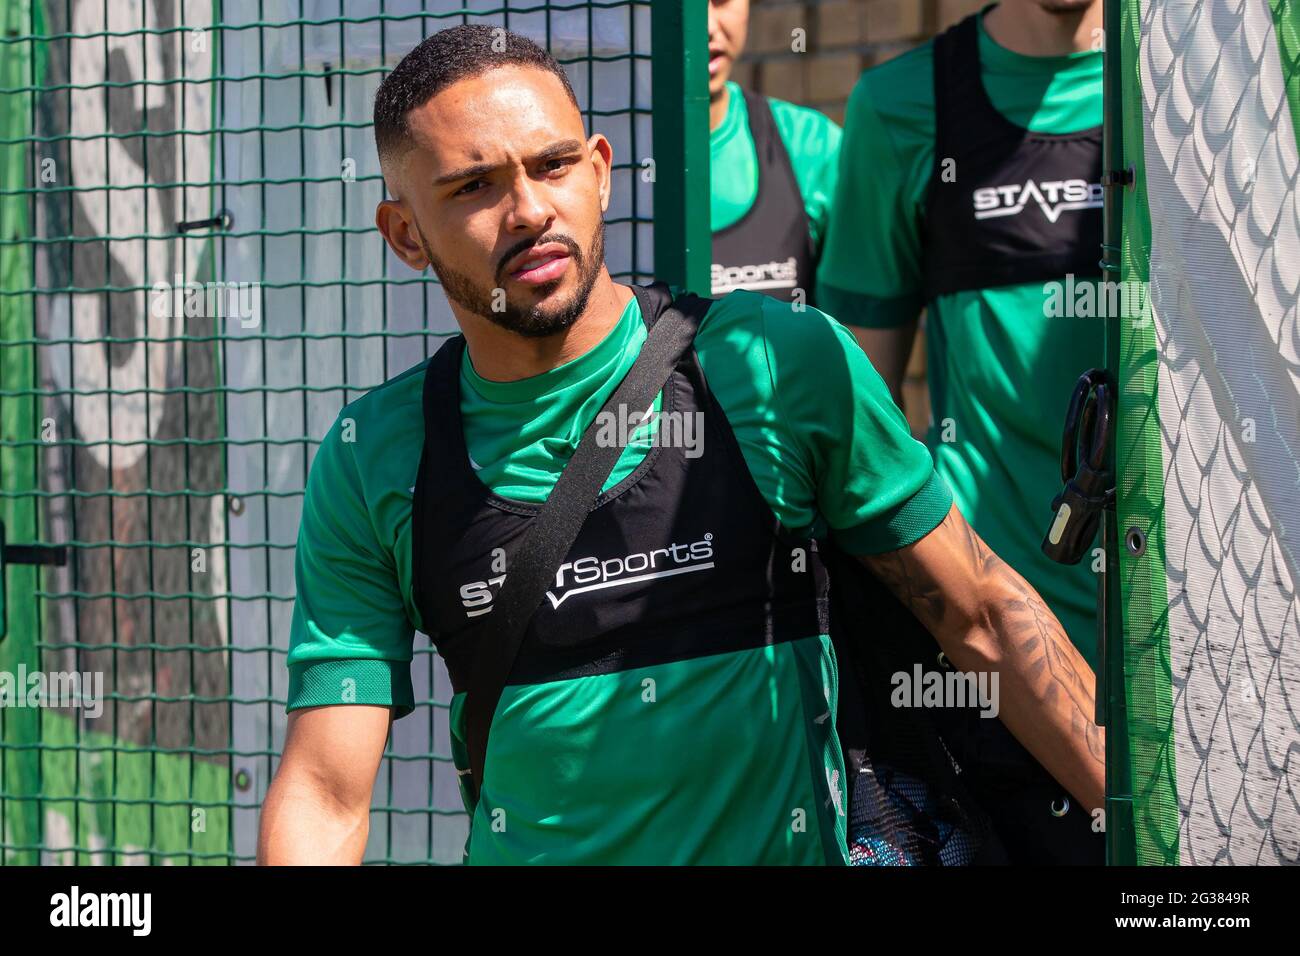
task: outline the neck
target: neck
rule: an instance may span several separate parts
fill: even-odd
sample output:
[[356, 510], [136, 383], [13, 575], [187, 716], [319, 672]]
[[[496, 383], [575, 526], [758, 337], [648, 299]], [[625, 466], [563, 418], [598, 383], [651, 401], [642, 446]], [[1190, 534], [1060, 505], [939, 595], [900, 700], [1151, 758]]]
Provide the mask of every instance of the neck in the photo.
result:
[[522, 336], [506, 329], [481, 316], [465, 311], [453, 303], [452, 308], [466, 340], [466, 344], [475, 372], [489, 381], [506, 382], [532, 377], [564, 364], [586, 353], [606, 336], [622, 314], [633, 294], [631, 288], [613, 282], [604, 266], [593, 287], [585, 310], [574, 323], [562, 332], [539, 338]]
[[709, 112], [710, 132], [716, 131], [724, 121], [729, 107], [729, 87], [724, 83], [718, 95], [711, 98]]
[[1000, 45], [1022, 55], [1043, 57], [1058, 56], [1100, 48], [1102, 21], [1102, 4], [1096, 0], [1085, 7], [1067, 12], [1049, 12], [1033, 0], [1002, 0], [984, 18], [984, 27], [991, 38]]

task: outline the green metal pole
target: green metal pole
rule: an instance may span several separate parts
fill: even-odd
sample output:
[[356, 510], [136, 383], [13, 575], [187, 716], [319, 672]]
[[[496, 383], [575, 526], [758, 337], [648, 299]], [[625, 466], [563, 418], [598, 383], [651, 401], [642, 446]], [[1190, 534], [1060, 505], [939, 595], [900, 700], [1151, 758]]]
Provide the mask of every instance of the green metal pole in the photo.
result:
[[[9, 846], [34, 846], [40, 841], [39, 790], [41, 752], [33, 747], [41, 738], [41, 710], [29, 708], [0, 709], [0, 864], [37, 865], [40, 856], [33, 850], [10, 851]], [[0, 249], [0, 288], [7, 290], [30, 288], [34, 277], [32, 245], [12, 243], [30, 238], [32, 227], [32, 161], [27, 140], [32, 136], [32, 93], [0, 93], [0, 137], [11, 142], [0, 151], [0, 234], [9, 243]], [[0, 643], [0, 670], [15, 674], [22, 664], [29, 671], [40, 670], [37, 599], [39, 568], [17, 564], [0, 573], [0, 589], [8, 589], [8, 635]], [[37, 454], [34, 446], [0, 448], [0, 488], [12, 494], [0, 500], [0, 518], [11, 541], [38, 542], [39, 522], [35, 496], [24, 494], [37, 490]], [[34, 335], [34, 298], [30, 295], [7, 297], [0, 304], [0, 389], [16, 393], [35, 388], [35, 349], [25, 345]], [[0, 86], [9, 89], [35, 85], [37, 41], [11, 43], [0, 56]], [[36, 400], [16, 394], [0, 400], [0, 431], [6, 439], [31, 440], [37, 436]], [[3, 6], [0, 24], [7, 37], [29, 35], [37, 23], [30, 0], [18, 0]]]
[[[1100, 665], [1098, 693], [1104, 700], [1106, 735], [1106, 805], [1105, 810], [1107, 861], [1109, 865], [1132, 865], [1137, 862], [1124, 673], [1124, 636], [1121, 591], [1120, 549], [1124, 545], [1118, 529], [1116, 505], [1112, 504], [1105, 512], [1102, 542], [1105, 553], [1102, 613], [1104, 652]], [[1103, 108], [1104, 168], [1107, 174], [1104, 204], [1103, 276], [1106, 282], [1122, 280], [1123, 209], [1126, 192], [1122, 110], [1122, 80], [1126, 78], [1123, 51], [1123, 0], [1103, 0], [1104, 48]], [[1112, 381], [1118, 383], [1121, 370], [1121, 315], [1108, 315], [1105, 328], [1106, 365]], [[1118, 442], [1113, 438], [1107, 451], [1107, 468], [1117, 475], [1115, 447]], [[1120, 403], [1117, 397], [1112, 436], [1118, 436]]]
[[711, 240], [710, 222], [708, 56], [708, 0], [676, 0], [652, 4], [652, 116], [654, 175], [654, 265], [656, 278], [704, 296], [710, 292]]

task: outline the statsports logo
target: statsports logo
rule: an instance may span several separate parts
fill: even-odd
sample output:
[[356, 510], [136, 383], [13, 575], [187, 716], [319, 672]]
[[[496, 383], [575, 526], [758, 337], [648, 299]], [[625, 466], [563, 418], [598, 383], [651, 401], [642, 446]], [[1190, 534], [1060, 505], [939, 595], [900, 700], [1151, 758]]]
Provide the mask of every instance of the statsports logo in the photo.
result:
[[[563, 564], [557, 569], [555, 585], [545, 593], [553, 609], [557, 609], [568, 600], [579, 595], [661, 578], [710, 570], [715, 567], [712, 533], [706, 533], [700, 540], [688, 543], [674, 543], [665, 547], [608, 558], [586, 556]], [[507, 577], [502, 574], [487, 579], [462, 585], [459, 592], [467, 617], [473, 618], [490, 612], [496, 595]]]
[[793, 289], [798, 285], [797, 259], [791, 255], [787, 260], [736, 266], [724, 266], [718, 263], [711, 263], [711, 294], [716, 297], [738, 289], [754, 290]]
[[1037, 182], [1031, 179], [1023, 183], [980, 188], [973, 192], [974, 215], [977, 220], [1018, 215], [1032, 202], [1049, 222], [1054, 224], [1063, 212], [1100, 208], [1103, 204], [1103, 189], [1100, 183], [1089, 183], [1083, 179]]

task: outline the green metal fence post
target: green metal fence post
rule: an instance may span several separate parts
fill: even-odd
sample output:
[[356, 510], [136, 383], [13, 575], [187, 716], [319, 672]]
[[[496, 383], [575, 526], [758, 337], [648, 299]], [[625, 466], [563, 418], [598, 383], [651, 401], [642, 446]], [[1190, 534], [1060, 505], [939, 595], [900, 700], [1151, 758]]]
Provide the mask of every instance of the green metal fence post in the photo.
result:
[[[1106, 793], [1105, 812], [1107, 864], [1132, 866], [1135, 862], [1133, 791], [1128, 733], [1127, 694], [1124, 669], [1125, 653], [1121, 557], [1124, 541], [1118, 526], [1118, 502], [1105, 510], [1102, 539], [1105, 553], [1103, 616], [1105, 655], [1099, 664], [1103, 671], [1098, 682], [1099, 693], [1103, 693], [1106, 724]], [[1124, 207], [1127, 185], [1114, 177], [1124, 169], [1123, 82], [1129, 78], [1124, 65], [1124, 0], [1104, 0], [1104, 57], [1103, 100], [1104, 168], [1110, 179], [1105, 191], [1102, 271], [1106, 282], [1122, 282], [1122, 250]], [[1122, 394], [1122, 315], [1108, 315], [1105, 328], [1106, 367]], [[1117, 445], [1122, 434], [1119, 419], [1125, 404], [1117, 395], [1111, 445], [1107, 451], [1109, 469], [1116, 475], [1117, 494], [1119, 485]]]
[[653, 209], [655, 275], [659, 279], [705, 296], [710, 292], [711, 232], [708, 213], [710, 197], [709, 160], [707, 0], [684, 0], [652, 4], [652, 87], [655, 184]]
[[[41, 752], [33, 745], [40, 740], [41, 710], [17, 707], [0, 709], [0, 839], [0, 863], [32, 865], [40, 861], [35, 847], [40, 841], [40, 806], [36, 800]], [[9, 243], [0, 248], [0, 290], [28, 289], [33, 278], [32, 247], [19, 241], [30, 238], [32, 226], [29, 186], [30, 165], [26, 140], [31, 136], [32, 92], [7, 92], [0, 96], [0, 137], [8, 144], [0, 148], [0, 233]], [[0, 388], [14, 396], [0, 399], [0, 432], [7, 441], [32, 441], [36, 436], [36, 402], [20, 392], [35, 389], [35, 350], [26, 344], [34, 335], [34, 298], [31, 294], [6, 297], [0, 305]], [[39, 670], [37, 603], [33, 598], [39, 579], [39, 568], [17, 564], [7, 571], [9, 592], [8, 635], [0, 644], [0, 670], [16, 674], [22, 664], [29, 671]], [[36, 487], [37, 452], [33, 446], [0, 448], [0, 491], [0, 519], [11, 539], [37, 542], [39, 528], [35, 498], [24, 495]], [[5, 51], [0, 61], [0, 86], [12, 91], [32, 84], [35, 44], [20, 44]], [[33, 24], [31, 0], [18, 0], [5, 6], [0, 25], [7, 35], [28, 34]]]

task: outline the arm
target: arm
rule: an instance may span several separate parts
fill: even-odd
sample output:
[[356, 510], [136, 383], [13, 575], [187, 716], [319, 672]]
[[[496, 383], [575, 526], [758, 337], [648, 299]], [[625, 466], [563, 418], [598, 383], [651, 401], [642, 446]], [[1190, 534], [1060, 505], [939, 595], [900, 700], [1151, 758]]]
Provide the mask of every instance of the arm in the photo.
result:
[[[883, 381], [845, 327], [814, 309], [797, 315], [774, 299], [762, 299], [765, 359], [784, 444], [790, 446], [791, 490], [807, 479], [816, 508], [843, 550], [855, 555], [903, 601], [938, 640], [950, 660], [963, 671], [997, 671], [1000, 715], [1011, 732], [1080, 803], [1092, 810], [1104, 805], [1104, 735], [1093, 723], [1095, 684], [1093, 675], [1043, 601], [1021, 577], [992, 553], [954, 508], [951, 491], [936, 472], [926, 446], [912, 438], [903, 415], [890, 398]], [[789, 527], [804, 527], [802, 513], [782, 514]], [[786, 507], [796, 498], [787, 490]]]
[[856, 340], [886, 384], [895, 404], [903, 406], [902, 386], [916, 335], [919, 315], [923, 307], [920, 219], [928, 178], [928, 165], [914, 156], [919, 146], [906, 141], [901, 148], [896, 142], [897, 125], [878, 113], [879, 97], [872, 94], [871, 78], [867, 73], [855, 88], [848, 107], [833, 202], [827, 206], [826, 245], [818, 270], [817, 305], [851, 329]]
[[909, 322], [894, 327], [874, 328], [855, 326], [849, 326], [859, 344], [883, 379], [895, 403], [903, 407], [902, 387], [910, 357], [913, 349], [918, 321], [914, 318]]
[[[399, 519], [370, 508], [364, 488], [405, 488], [411, 485], [422, 443], [409, 433], [423, 425], [420, 417], [392, 414], [382, 405], [376, 413], [364, 398], [341, 413], [355, 422], [355, 441], [343, 441], [339, 421], [329, 430], [316, 454], [307, 483], [295, 556], [296, 593], [289, 640], [288, 729], [280, 764], [265, 799], [260, 822], [258, 861], [265, 864], [359, 863], [366, 845], [371, 791], [392, 722], [415, 707], [409, 669], [414, 631], [403, 596], [409, 591], [391, 547], [383, 543], [397, 539], [392, 522]], [[414, 422], [400, 430], [407, 417]]]
[[368, 820], [373, 786], [392, 720], [389, 707], [354, 705], [310, 707], [290, 713], [284, 753], [266, 797], [261, 814], [257, 859], [258, 865], [355, 865], [361, 862], [368, 834]]
[[859, 559], [898, 597], [935, 636], [947, 657], [963, 672], [998, 672], [1000, 717], [1013, 734], [1066, 789], [1090, 811], [1105, 805], [1105, 736], [1093, 721], [1095, 677], [1050, 610], [1030, 585], [986, 546], [954, 506], [932, 532], [904, 548]]

